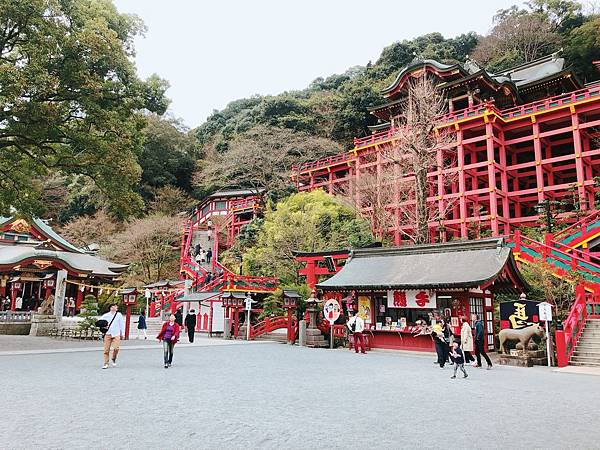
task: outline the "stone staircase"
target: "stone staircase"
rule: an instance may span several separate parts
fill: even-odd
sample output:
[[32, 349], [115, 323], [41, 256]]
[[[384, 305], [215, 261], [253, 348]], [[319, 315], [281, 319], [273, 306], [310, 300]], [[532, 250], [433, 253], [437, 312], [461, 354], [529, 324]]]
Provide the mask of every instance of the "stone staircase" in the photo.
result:
[[571, 358], [570, 364], [577, 366], [589, 366], [600, 367], [600, 319], [588, 319], [575, 349]]

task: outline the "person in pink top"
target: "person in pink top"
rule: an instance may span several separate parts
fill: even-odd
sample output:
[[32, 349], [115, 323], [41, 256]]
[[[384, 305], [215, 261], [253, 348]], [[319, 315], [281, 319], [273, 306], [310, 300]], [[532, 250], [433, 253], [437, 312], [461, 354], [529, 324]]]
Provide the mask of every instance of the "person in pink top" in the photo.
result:
[[178, 339], [180, 331], [180, 326], [175, 320], [175, 315], [171, 314], [168, 321], [164, 322], [160, 332], [157, 336], [157, 339], [163, 343], [164, 357], [164, 368], [168, 368], [171, 367], [173, 357], [174, 347]]

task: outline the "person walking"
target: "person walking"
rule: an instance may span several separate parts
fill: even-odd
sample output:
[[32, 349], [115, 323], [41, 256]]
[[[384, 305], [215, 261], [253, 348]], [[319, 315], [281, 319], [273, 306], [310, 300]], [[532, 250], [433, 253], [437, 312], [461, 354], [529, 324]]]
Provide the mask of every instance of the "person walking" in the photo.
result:
[[450, 326], [446, 319], [442, 318], [442, 334], [443, 332], [445, 346], [443, 348], [445, 362], [448, 363], [453, 364], [454, 362], [451, 356], [450, 357], [451, 343], [454, 339], [454, 335]]
[[197, 265], [201, 265], [202, 261], [202, 254], [201, 256], [202, 249], [200, 252], [196, 254], [194, 259]]
[[467, 378], [468, 375], [464, 367], [464, 361], [463, 352], [460, 348], [459, 344], [455, 339], [452, 344], [452, 349], [451, 354], [453, 358], [454, 363], [454, 367], [453, 374], [450, 378], [455, 379], [457, 370], [460, 369], [463, 373], [463, 378]]
[[147, 325], [146, 321], [145, 310], [142, 310], [138, 319], [137, 324], [138, 322], [137, 329], [137, 334], [136, 339], [140, 339], [140, 335], [144, 335], [144, 339], [147, 339]]
[[202, 264], [206, 263], [206, 255], [207, 253], [203, 248], [200, 252], [200, 263]]
[[194, 254], [197, 255], [200, 253], [201, 250], [201, 246], [198, 242], [195, 246], [194, 250]]
[[438, 364], [442, 369], [445, 365], [446, 361], [446, 353], [444, 349], [446, 347], [446, 343], [444, 339], [443, 327], [440, 319], [438, 319], [436, 323], [432, 327], [432, 337], [434, 341], [437, 358], [436, 364]]
[[180, 328], [183, 327], [183, 316], [181, 307], [177, 309], [177, 310], [175, 313], [175, 320], [177, 324], [178, 324]]
[[475, 367], [481, 367], [481, 356], [482, 354], [487, 363], [487, 370], [490, 370], [492, 367], [492, 363], [489, 357], [485, 351], [484, 340], [484, 326], [483, 322], [478, 315], [475, 315], [475, 351], [476, 355], [477, 363]]
[[352, 317], [348, 320], [347, 326], [353, 336], [355, 353], [359, 353], [359, 342], [360, 344], [361, 353], [366, 354], [363, 334], [364, 328], [364, 320], [359, 316], [357, 311], [352, 311]]
[[114, 368], [117, 364], [117, 356], [119, 352], [120, 344], [120, 340], [124, 338], [125, 332], [125, 324], [122, 314], [118, 310], [118, 306], [115, 302], [110, 305], [110, 310], [101, 317], [101, 320], [104, 320], [108, 322], [108, 329], [104, 337], [103, 353], [104, 361], [103, 369], [109, 369], [109, 359], [111, 346], [113, 350], [112, 359], [112, 365]]
[[474, 346], [471, 326], [470, 325], [466, 317], [463, 316], [461, 319], [462, 323], [461, 332], [461, 350], [463, 351], [465, 363], [468, 364], [475, 361], [475, 360], [472, 354], [474, 350]]
[[213, 254], [212, 249], [209, 248], [206, 252], [206, 260], [207, 264], [209, 264], [211, 263], [212, 255]]
[[171, 366], [173, 358], [174, 347], [178, 340], [180, 329], [179, 325], [176, 321], [175, 315], [171, 314], [168, 321], [164, 323], [157, 337], [157, 339], [163, 343], [163, 347], [164, 369], [168, 368]]
[[212, 239], [213, 231], [211, 227], [209, 225], [207, 232], [207, 238], [209, 242]]
[[188, 336], [189, 342], [193, 344], [194, 340], [195, 329], [197, 321], [197, 317], [194, 309], [191, 309], [189, 313], [186, 316], [184, 321]]

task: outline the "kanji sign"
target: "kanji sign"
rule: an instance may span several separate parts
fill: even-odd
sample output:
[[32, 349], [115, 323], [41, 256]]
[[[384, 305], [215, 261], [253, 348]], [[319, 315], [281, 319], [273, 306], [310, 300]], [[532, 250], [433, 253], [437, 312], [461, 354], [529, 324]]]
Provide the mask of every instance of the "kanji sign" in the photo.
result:
[[539, 313], [539, 317], [540, 321], [552, 321], [552, 305], [546, 302], [542, 302], [538, 304]]
[[330, 299], [325, 302], [324, 307], [324, 315], [325, 319], [329, 321], [331, 325], [338, 319], [340, 315], [340, 305], [336, 299]]
[[424, 290], [389, 290], [387, 297], [387, 304], [388, 308], [418, 308], [431, 309], [436, 308], [436, 295], [434, 291]]

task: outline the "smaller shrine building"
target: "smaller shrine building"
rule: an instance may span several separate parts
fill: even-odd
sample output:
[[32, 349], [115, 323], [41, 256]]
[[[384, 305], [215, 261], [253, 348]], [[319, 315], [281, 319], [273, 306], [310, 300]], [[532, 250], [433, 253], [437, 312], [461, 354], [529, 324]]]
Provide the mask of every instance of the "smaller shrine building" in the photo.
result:
[[47, 222], [38, 218], [28, 219], [16, 217], [0, 217], [0, 297], [2, 301], [2, 309], [26, 311], [36, 311], [43, 301], [55, 293], [58, 270], [67, 270], [67, 281], [65, 295], [65, 313], [76, 314], [79, 310], [84, 297], [88, 293], [98, 294], [101, 286], [115, 283], [128, 265], [110, 262], [72, 244], [57, 233]]
[[494, 321], [494, 293], [505, 292], [517, 296], [528, 287], [519, 273], [510, 248], [501, 237], [471, 241], [455, 241], [447, 243], [389, 248], [378, 248], [354, 250], [343, 268], [332, 277], [316, 285], [323, 293], [323, 298], [337, 298], [345, 311], [358, 308], [358, 313], [365, 321], [367, 334], [372, 348], [379, 348], [433, 351], [434, 345], [430, 336], [423, 332], [423, 324], [430, 325], [433, 318], [445, 318], [451, 326], [455, 335], [460, 337], [460, 318], [477, 315], [484, 321], [486, 337], [485, 342], [488, 350], [495, 350]]

